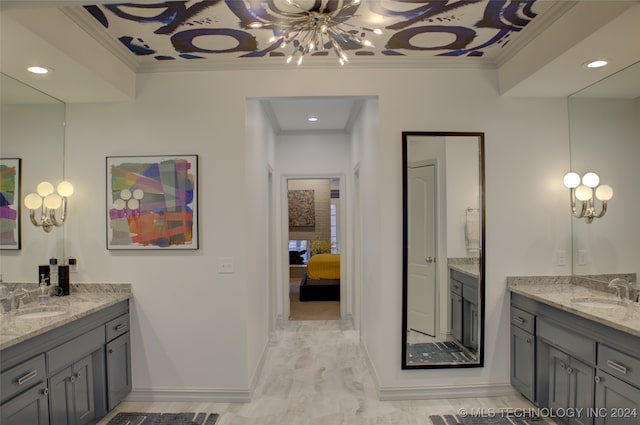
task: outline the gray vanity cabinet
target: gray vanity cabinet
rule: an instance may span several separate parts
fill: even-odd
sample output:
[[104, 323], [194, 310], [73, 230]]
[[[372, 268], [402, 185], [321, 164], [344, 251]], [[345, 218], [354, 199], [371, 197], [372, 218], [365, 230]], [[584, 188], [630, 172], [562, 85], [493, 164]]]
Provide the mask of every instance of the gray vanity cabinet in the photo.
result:
[[106, 325], [107, 331], [106, 360], [108, 395], [108, 409], [111, 410], [117, 406], [131, 391], [131, 369], [130, 350], [129, 315], [127, 314], [113, 320]]
[[[567, 409], [586, 412], [593, 407], [594, 382], [594, 368], [576, 359], [561, 351], [551, 347], [549, 350], [549, 394], [548, 407], [560, 411], [567, 411]], [[589, 425], [593, 424], [593, 417], [585, 414], [583, 417], [567, 417], [566, 422], [570, 424]]]
[[561, 411], [582, 412], [579, 416], [566, 415], [553, 420], [573, 425], [638, 425], [640, 421], [640, 338], [597, 322], [531, 299], [512, 292], [511, 384], [539, 407]]
[[82, 425], [95, 423], [130, 392], [131, 372], [130, 357], [128, 301], [123, 301], [4, 349], [0, 353], [1, 380], [0, 397], [0, 424], [5, 425]]
[[597, 415], [595, 425], [637, 425], [640, 420], [640, 359], [603, 344], [598, 346], [598, 368], [596, 372], [595, 403], [597, 409], [604, 409], [599, 411], [608, 413], [606, 415]]
[[475, 352], [478, 348], [478, 332], [479, 326], [478, 322], [479, 318], [478, 305], [478, 279], [465, 273], [450, 269], [450, 313], [451, 335], [459, 341], [464, 346]]
[[61, 371], [49, 379], [50, 407], [50, 421], [51, 425], [83, 425], [91, 422], [95, 417], [95, 411], [92, 357], [89, 355]]
[[0, 423], [4, 425], [49, 425], [49, 419], [48, 396], [48, 390], [44, 382], [40, 382], [39, 384], [32, 388], [23, 392], [18, 396], [3, 404], [0, 409]]
[[450, 281], [450, 321], [449, 319], [450, 327], [450, 335], [459, 341], [462, 341], [463, 335], [463, 328], [462, 324], [463, 316], [462, 293], [462, 283], [452, 278]]
[[511, 383], [522, 395], [534, 403], [536, 398], [535, 361], [536, 350], [535, 339], [535, 316], [514, 307], [512, 307], [511, 312]]
[[629, 384], [604, 372], [598, 370], [596, 375], [595, 398], [595, 402], [596, 412], [600, 412], [603, 414], [595, 416], [595, 425], [637, 425], [639, 421], [640, 411], [640, 389]]

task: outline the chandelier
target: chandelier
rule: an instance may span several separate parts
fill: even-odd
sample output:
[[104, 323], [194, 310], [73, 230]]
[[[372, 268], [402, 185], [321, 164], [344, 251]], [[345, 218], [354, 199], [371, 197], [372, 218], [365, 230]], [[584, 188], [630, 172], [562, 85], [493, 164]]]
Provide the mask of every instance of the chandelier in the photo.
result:
[[273, 44], [277, 44], [281, 49], [289, 50], [286, 60], [287, 64], [293, 62], [300, 66], [306, 57], [324, 51], [333, 51], [337, 57], [340, 64], [344, 65], [349, 60], [345, 50], [355, 49], [365, 47], [374, 47], [373, 43], [365, 38], [367, 33], [382, 35], [382, 30], [375, 28], [370, 28], [353, 25], [346, 22], [356, 11], [361, 0], [344, 0], [342, 6], [332, 10], [320, 1], [316, 1], [316, 5], [310, 9], [304, 7], [295, 0], [286, 0], [287, 3], [295, 8], [295, 13], [282, 14], [278, 21], [268, 20], [256, 15], [256, 19], [247, 26], [254, 29], [261, 28], [273, 30], [274, 34], [268, 41]]

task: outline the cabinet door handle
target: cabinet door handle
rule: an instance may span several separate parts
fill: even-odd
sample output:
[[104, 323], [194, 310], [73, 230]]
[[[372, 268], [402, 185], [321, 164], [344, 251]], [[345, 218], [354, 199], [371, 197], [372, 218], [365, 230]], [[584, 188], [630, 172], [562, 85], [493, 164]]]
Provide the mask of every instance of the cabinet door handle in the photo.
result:
[[22, 376], [17, 379], [17, 384], [19, 385], [23, 385], [37, 376], [37, 370], [33, 370]]
[[561, 363], [560, 366], [561, 369], [564, 370], [566, 369], [566, 365], [563, 363]]
[[569, 367], [566, 369], [566, 370], [568, 374], [569, 374], [573, 373], [573, 368]]
[[600, 383], [601, 381], [601, 380], [600, 376], [596, 375], [594, 378], [594, 380], [596, 383]]
[[113, 354], [114, 350], [113, 349], [109, 349], [108, 352], [109, 354]]
[[75, 376], [72, 376], [68, 378], [71, 383], [75, 382], [75, 378], [76, 380]]
[[41, 395], [47, 396], [49, 395], [49, 391], [48, 388], [43, 388], [41, 392], [43, 394]]
[[627, 368], [624, 366], [611, 360], [608, 360], [607, 363], [608, 366], [613, 369], [620, 373], [625, 374], [627, 373]]
[[531, 338], [527, 338], [526, 341], [527, 344], [531, 344], [532, 343], [532, 339]]
[[114, 330], [118, 331], [122, 329], [126, 328], [126, 324], [122, 323], [115, 326]]
[[513, 316], [513, 320], [518, 323], [520, 324], [524, 324], [526, 321], [526, 320], [519, 316]]
[[78, 371], [75, 375], [76, 380], [77, 379], [81, 377], [81, 373], [79, 372]]

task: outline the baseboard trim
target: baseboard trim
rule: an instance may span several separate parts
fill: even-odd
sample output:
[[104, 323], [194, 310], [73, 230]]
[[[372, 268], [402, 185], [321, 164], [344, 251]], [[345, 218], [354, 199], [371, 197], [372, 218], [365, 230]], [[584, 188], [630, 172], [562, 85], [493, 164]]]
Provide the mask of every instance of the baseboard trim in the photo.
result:
[[377, 387], [378, 398], [382, 401], [417, 400], [440, 399], [489, 397], [513, 396], [519, 393], [509, 384], [479, 384], [477, 385], [453, 386], [424, 386], [390, 387]]
[[188, 389], [166, 388], [156, 388], [152, 389], [142, 388], [132, 389], [125, 401], [134, 402], [169, 402], [173, 401], [186, 402], [211, 402], [234, 403], [243, 403], [251, 401], [251, 389]]

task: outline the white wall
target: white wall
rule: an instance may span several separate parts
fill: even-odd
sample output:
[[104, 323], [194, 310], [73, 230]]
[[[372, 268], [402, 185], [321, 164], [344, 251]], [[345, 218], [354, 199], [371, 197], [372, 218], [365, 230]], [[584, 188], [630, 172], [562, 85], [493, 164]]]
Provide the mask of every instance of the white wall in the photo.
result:
[[275, 312], [265, 300], [270, 300], [270, 266], [267, 262], [275, 253], [268, 251], [273, 249], [273, 245], [269, 238], [269, 226], [273, 225], [269, 212], [269, 172], [273, 169], [275, 161], [274, 151], [275, 137], [272, 127], [261, 106], [259, 100], [252, 99], [246, 101], [246, 172], [247, 186], [245, 192], [247, 206], [253, 211], [260, 211], [260, 214], [248, 214], [247, 234], [240, 232], [246, 239], [246, 261], [253, 261], [252, 266], [247, 268], [247, 292], [248, 314], [247, 321], [248, 366], [250, 375], [250, 387], [253, 388], [259, 376], [259, 365], [268, 340], [268, 326]]
[[479, 149], [475, 139], [471, 143], [468, 139], [451, 137], [446, 140], [446, 152], [447, 216], [446, 229], [447, 243], [447, 257], [477, 257], [477, 252], [471, 252], [467, 249], [465, 228], [466, 224], [466, 212], [468, 208], [479, 208], [479, 193], [478, 188], [480, 184], [479, 173]]
[[[260, 78], [252, 71], [193, 72], [139, 75], [137, 101], [125, 104], [69, 105], [67, 119], [67, 175], [77, 186], [79, 202], [72, 204], [74, 219], [66, 227], [67, 253], [78, 256], [81, 266], [77, 281], [125, 281], [133, 283], [133, 365], [135, 389], [196, 394], [222, 392], [246, 394], [256, 361], [257, 346], [265, 337], [249, 311], [256, 286], [248, 281], [262, 271], [263, 264], [246, 248], [253, 228], [264, 211], [254, 209], [254, 196], [247, 195], [262, 183], [245, 169], [257, 161], [246, 151], [253, 148], [246, 138], [246, 98], [286, 96], [377, 96], [377, 102], [366, 102], [354, 136], [353, 158], [345, 167], [348, 173], [359, 163], [362, 287], [362, 336], [382, 397], [391, 397], [411, 389], [426, 390], [444, 386], [483, 387], [509, 383], [509, 316], [505, 277], [509, 275], [569, 273], [569, 269], [553, 265], [556, 249], [569, 250], [570, 217], [566, 213], [566, 194], [559, 183], [568, 165], [567, 105], [563, 99], [535, 99], [499, 98], [494, 70], [396, 69], [370, 70], [353, 68], [324, 70], [299, 68], [288, 71], [260, 71]], [[487, 263], [485, 369], [418, 371], [400, 371], [402, 266], [401, 131], [485, 131], [486, 137]], [[200, 249], [196, 251], [138, 252], [105, 250], [104, 193], [105, 182], [104, 157], [110, 155], [168, 154], [193, 153], [200, 155]], [[234, 257], [236, 273], [228, 275], [216, 274], [217, 257]], [[334, 173], [310, 162], [302, 172]], [[331, 85], [306, 83], [310, 81], [332, 81]], [[379, 116], [378, 127], [369, 118]]]

